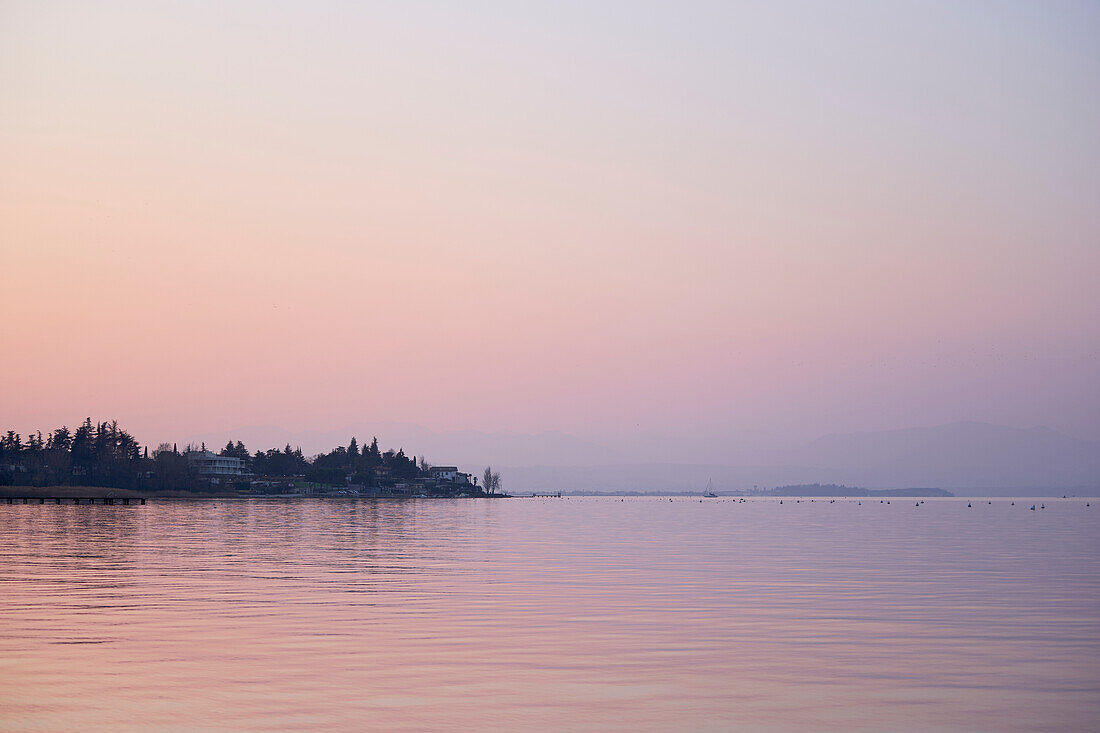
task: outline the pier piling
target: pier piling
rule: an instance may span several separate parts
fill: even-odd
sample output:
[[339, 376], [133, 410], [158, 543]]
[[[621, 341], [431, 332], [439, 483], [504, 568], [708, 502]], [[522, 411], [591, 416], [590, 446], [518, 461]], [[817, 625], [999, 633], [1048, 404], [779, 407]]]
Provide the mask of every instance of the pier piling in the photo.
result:
[[[68, 502], [70, 497], [73, 505], [83, 505], [85, 499], [88, 505], [95, 505], [97, 497], [25, 496], [8, 496], [1, 499], [8, 505], [21, 503], [25, 505], [33, 503], [36, 499], [39, 505], [50, 503], [61, 505]], [[131, 506], [131, 498], [135, 504], [146, 505], [147, 501], [146, 497], [98, 497], [103, 506], [114, 506], [118, 504], [125, 506]]]

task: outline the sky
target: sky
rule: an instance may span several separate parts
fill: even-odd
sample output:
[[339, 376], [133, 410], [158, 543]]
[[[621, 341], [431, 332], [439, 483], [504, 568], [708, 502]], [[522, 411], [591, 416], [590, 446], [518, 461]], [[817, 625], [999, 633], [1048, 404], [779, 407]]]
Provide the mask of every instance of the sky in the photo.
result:
[[1084, 439], [1100, 439], [1100, 5], [1084, 2], [732, 2], [70, 3], [0, 1], [0, 422], [24, 431], [113, 417], [149, 443], [255, 424], [316, 431], [369, 421], [403, 421], [441, 430], [690, 436], [712, 441], [752, 434], [774, 442], [974, 419], [1023, 428], [1042, 424]]

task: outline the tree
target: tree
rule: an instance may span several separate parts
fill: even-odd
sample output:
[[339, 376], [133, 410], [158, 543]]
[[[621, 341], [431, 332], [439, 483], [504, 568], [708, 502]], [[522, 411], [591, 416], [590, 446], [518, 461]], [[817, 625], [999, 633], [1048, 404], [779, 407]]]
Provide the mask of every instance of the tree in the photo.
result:
[[219, 455], [227, 457], [233, 457], [238, 458], [247, 463], [251, 457], [248, 451], [242, 442], [238, 440], [235, 445], [233, 441], [229, 441], [224, 448], [220, 451]]
[[482, 479], [483, 489], [487, 494], [495, 494], [501, 485], [501, 481], [500, 474], [492, 471], [491, 466], [487, 466], [483, 473]]
[[79, 475], [84, 476], [88, 474], [94, 461], [94, 444], [96, 430], [88, 417], [83, 424], [74, 432], [71, 444], [71, 459], [73, 468]]
[[72, 436], [67, 426], [61, 428], [55, 429], [49, 437], [48, 448], [59, 450], [67, 451], [71, 448], [72, 442]]
[[0, 445], [6, 453], [17, 454], [23, 450], [23, 447], [20, 434], [16, 433], [12, 430], [8, 430], [6, 436], [0, 441]]
[[193, 488], [191, 471], [185, 456], [179, 454], [178, 451], [163, 442], [155, 452], [153, 461], [156, 486], [163, 489], [188, 490]]

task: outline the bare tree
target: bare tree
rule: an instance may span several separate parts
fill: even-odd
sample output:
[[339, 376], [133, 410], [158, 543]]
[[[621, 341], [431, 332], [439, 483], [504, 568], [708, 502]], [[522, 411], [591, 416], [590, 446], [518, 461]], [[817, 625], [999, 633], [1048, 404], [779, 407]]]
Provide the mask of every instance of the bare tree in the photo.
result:
[[501, 488], [501, 479], [500, 474], [492, 471], [491, 466], [487, 466], [483, 473], [482, 479], [483, 489], [487, 494], [494, 494]]

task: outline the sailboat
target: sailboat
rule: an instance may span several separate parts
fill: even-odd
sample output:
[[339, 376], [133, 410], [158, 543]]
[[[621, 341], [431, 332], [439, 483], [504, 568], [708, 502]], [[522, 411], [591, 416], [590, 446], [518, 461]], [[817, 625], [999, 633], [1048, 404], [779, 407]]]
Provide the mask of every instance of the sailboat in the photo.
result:
[[717, 494], [713, 492], [712, 487], [712, 480], [708, 478], [708, 482], [704, 496], [710, 498], [717, 498]]

